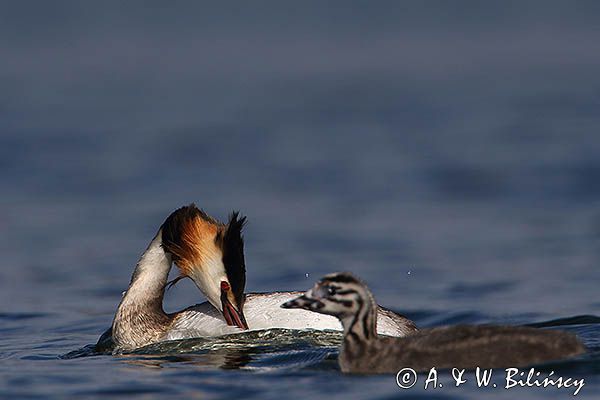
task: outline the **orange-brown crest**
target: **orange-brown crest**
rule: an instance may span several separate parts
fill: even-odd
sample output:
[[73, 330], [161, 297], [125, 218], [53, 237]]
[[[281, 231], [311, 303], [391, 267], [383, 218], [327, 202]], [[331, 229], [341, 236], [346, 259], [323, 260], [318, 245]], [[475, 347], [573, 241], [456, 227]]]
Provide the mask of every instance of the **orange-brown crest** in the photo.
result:
[[193, 268], [200, 266], [205, 265], [208, 259], [213, 258], [222, 258], [222, 252], [218, 245], [217, 237], [224, 228], [224, 225], [216, 221], [200, 210], [193, 203], [189, 206], [183, 207], [177, 210], [170, 215], [162, 226], [163, 232], [162, 240], [165, 251], [171, 253], [174, 261], [180, 269], [182, 274], [189, 276]]
[[208, 258], [215, 258], [215, 254], [219, 254], [218, 258], [221, 258], [221, 251], [216, 245], [215, 239], [218, 232], [221, 228], [214, 224], [197, 217], [188, 223], [183, 229], [182, 242], [182, 252], [179, 257], [178, 265], [184, 275], [189, 275], [194, 266], [206, 265]]

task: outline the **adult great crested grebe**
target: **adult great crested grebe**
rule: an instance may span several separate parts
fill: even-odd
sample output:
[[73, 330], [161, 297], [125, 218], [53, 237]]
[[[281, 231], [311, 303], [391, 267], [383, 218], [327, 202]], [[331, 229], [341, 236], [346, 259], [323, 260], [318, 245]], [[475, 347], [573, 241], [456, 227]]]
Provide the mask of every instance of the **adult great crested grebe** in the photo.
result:
[[[304, 310], [285, 310], [278, 306], [282, 303], [298, 296], [300, 292], [245, 293], [245, 273], [244, 246], [242, 231], [246, 219], [237, 213], [232, 213], [227, 224], [222, 224], [192, 204], [177, 209], [164, 222], [146, 250], [142, 255], [133, 273], [130, 284], [117, 309], [111, 328], [103, 334], [98, 343], [101, 348], [113, 348], [121, 350], [130, 350], [160, 341], [222, 335], [248, 329], [256, 330], [272, 328], [334, 330], [342, 330], [334, 317], [312, 313]], [[172, 262], [178, 267], [181, 277], [190, 277], [209, 301], [168, 315], [163, 309], [163, 298]], [[379, 334], [393, 336], [404, 336], [416, 331], [414, 324], [403, 316], [378, 306]]]
[[375, 317], [375, 300], [367, 286], [349, 273], [334, 273], [324, 277], [304, 294], [281, 305], [285, 308], [299, 308], [337, 317], [344, 329], [344, 339], [338, 360], [342, 372], [367, 374], [380, 373], [395, 373], [404, 368], [411, 368], [416, 371], [428, 371], [432, 368], [502, 368], [527, 366], [583, 354], [587, 350], [575, 335], [562, 331], [510, 326], [463, 325], [426, 329], [405, 338], [378, 337], [376, 326], [378, 321]]
[[[192, 205], [175, 210], [163, 223], [136, 265], [129, 287], [123, 296], [115, 314], [111, 328], [104, 333], [98, 342], [99, 348], [112, 348], [120, 350], [130, 350], [156, 342], [194, 337], [213, 336], [236, 332], [247, 327], [242, 308], [245, 282], [242, 228], [246, 218], [240, 218], [238, 213], [232, 213], [227, 225], [220, 223]], [[209, 301], [168, 315], [163, 309], [163, 299], [172, 262], [176, 263], [182, 275], [191, 277]]]

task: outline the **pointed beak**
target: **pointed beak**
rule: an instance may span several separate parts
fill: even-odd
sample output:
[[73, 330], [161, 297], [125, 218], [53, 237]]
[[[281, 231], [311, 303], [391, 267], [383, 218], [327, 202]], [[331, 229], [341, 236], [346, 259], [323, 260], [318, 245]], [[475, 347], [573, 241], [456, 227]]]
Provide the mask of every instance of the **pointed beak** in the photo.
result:
[[283, 303], [280, 307], [290, 309], [297, 308], [309, 310], [313, 310], [321, 308], [325, 305], [318, 300], [307, 296], [308, 295], [304, 294], [296, 298]]
[[224, 317], [228, 325], [232, 326], [236, 326], [243, 330], [248, 330], [249, 328], [246, 321], [241, 306], [238, 311], [229, 300], [227, 296], [227, 291], [222, 289], [221, 294], [221, 303]]

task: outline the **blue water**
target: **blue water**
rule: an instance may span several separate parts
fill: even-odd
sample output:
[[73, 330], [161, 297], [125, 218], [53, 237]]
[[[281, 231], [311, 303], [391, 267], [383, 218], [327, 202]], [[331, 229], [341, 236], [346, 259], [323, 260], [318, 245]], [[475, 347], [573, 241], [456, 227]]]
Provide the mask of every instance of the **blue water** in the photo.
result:
[[[572, 391], [564, 389], [478, 389], [474, 384], [425, 391], [421, 384], [407, 391], [399, 389], [393, 376], [343, 376], [335, 366], [336, 343], [306, 340], [279, 343], [274, 332], [232, 346], [191, 342], [122, 356], [93, 355], [87, 349], [108, 326], [137, 259], [164, 219], [173, 209], [193, 201], [219, 219], [235, 208], [248, 215], [246, 250], [249, 291], [306, 290], [321, 274], [348, 269], [366, 280], [380, 303], [407, 315], [423, 327], [460, 323], [526, 324], [556, 320], [548, 325], [576, 332], [591, 350], [588, 356], [554, 366], [561, 375], [586, 379], [578, 398], [600, 397], [600, 337], [598, 284], [600, 277], [600, 8], [597, 2], [541, 3], [327, 3], [226, 5], [146, 3], [137, 4], [61, 2], [3, 3], [0, 12], [0, 313], [0, 398], [148, 397], [189, 398], [402, 398], [571, 398]], [[173, 311], [204, 300], [188, 281], [169, 291], [164, 308]]]

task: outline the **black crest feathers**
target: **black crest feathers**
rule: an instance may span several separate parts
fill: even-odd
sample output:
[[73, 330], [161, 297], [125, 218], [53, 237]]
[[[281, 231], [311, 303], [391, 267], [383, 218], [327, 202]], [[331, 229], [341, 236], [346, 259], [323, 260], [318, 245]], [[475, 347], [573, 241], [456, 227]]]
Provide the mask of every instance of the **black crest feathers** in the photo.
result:
[[247, 218], [242, 216], [237, 212], [232, 212], [229, 217], [229, 220], [222, 237], [223, 261], [236, 301], [239, 305], [243, 304], [245, 285], [245, 274], [244, 243], [242, 231], [246, 223]]

